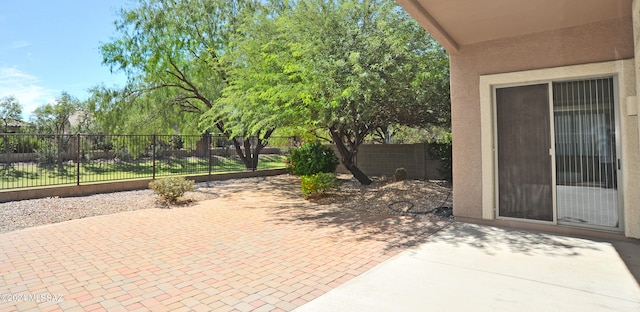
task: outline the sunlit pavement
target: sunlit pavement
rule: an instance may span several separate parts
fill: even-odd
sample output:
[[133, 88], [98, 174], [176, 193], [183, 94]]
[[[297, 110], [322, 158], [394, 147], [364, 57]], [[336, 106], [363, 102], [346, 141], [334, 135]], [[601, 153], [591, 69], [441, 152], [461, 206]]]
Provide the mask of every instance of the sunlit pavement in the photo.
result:
[[640, 290], [637, 279], [640, 275], [640, 243], [636, 241], [618, 241], [606, 242], [497, 228], [472, 224], [457, 223], [432, 237], [418, 248], [406, 251], [296, 310], [301, 312], [316, 311], [591, 311], [640, 311]]

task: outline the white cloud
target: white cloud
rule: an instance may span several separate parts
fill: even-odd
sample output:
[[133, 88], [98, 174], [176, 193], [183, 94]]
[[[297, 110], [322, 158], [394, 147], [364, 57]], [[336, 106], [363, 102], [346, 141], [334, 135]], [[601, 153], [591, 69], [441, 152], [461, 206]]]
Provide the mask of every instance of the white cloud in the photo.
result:
[[24, 40], [17, 40], [19, 41], [14, 41], [10, 43], [6, 42], [2, 43], [2, 45], [0, 45], [0, 51], [5, 51], [27, 47], [30, 45], [29, 42], [28, 42]]
[[12, 95], [19, 101], [23, 108], [23, 118], [28, 119], [32, 112], [39, 106], [52, 102], [61, 91], [57, 90], [49, 89], [39, 85], [40, 82], [38, 78], [23, 72], [15, 68], [4, 68], [0, 67], [0, 98]]
[[12, 49], [16, 49], [25, 47], [29, 46], [29, 43], [26, 41], [16, 41], [12, 43], [9, 48]]
[[33, 81], [33, 82], [37, 81], [37, 77], [21, 72], [20, 70], [13, 68], [0, 68], [0, 84], [5, 84], [12, 83], [18, 81]]

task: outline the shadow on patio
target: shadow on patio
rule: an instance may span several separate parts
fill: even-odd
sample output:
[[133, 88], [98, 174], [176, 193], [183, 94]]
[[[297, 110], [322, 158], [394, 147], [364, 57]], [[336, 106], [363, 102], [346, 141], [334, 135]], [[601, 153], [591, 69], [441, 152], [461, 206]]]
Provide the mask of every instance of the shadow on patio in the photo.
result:
[[427, 217], [420, 215], [398, 216], [363, 214], [333, 206], [328, 207], [322, 206], [311, 207], [289, 206], [281, 205], [273, 214], [275, 223], [282, 223], [299, 222], [313, 225], [319, 228], [325, 228], [334, 229], [336, 235], [352, 234], [356, 240], [373, 240], [385, 243], [387, 251], [395, 251], [417, 246], [427, 241], [430, 236], [449, 225], [450, 221], [446, 220], [434, 221]]
[[[341, 204], [319, 205], [303, 199], [300, 193], [297, 177], [289, 176], [282, 176], [264, 183], [262, 179], [256, 179], [255, 185], [242, 185], [242, 189], [237, 189], [230, 185], [225, 186], [227, 196], [233, 196], [245, 191], [275, 195], [279, 199], [260, 208], [269, 208], [270, 221], [276, 224], [295, 223], [329, 231], [335, 239], [344, 239], [345, 235], [352, 239], [359, 241], [371, 240], [383, 243], [387, 252], [398, 251], [417, 246], [430, 241], [435, 241], [454, 246], [463, 246], [472, 247], [489, 256], [506, 251], [516, 254], [534, 256], [539, 255], [555, 257], [578, 257], [606, 251], [615, 250], [637, 282], [640, 286], [640, 242], [630, 239], [618, 241], [603, 241], [590, 238], [576, 238], [516, 229], [485, 226], [455, 222], [446, 218], [438, 218], [432, 215], [382, 215], [370, 214], [345, 208]], [[608, 265], [599, 263], [593, 265]]]
[[[467, 246], [474, 247], [489, 255], [499, 253], [508, 248], [508, 252], [533, 256], [542, 255], [556, 257], [578, 257], [593, 254], [615, 252], [640, 287], [640, 241], [623, 238], [619, 240], [603, 240], [590, 237], [574, 237], [515, 229], [485, 226], [463, 223], [457, 223], [457, 225], [439, 233], [437, 241], [457, 246]], [[602, 263], [594, 259], [593, 266], [612, 265], [609, 263]]]

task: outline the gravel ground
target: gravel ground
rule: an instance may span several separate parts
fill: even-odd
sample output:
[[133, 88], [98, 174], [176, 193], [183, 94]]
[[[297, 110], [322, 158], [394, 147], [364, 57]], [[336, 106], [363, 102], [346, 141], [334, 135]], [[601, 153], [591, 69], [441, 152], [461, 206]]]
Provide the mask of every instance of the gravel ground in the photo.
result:
[[[0, 203], [0, 233], [12, 231], [24, 228], [82, 218], [150, 208], [169, 208], [168, 204], [158, 198], [152, 190], [136, 190], [92, 195], [88, 196], [60, 198], [56, 197]], [[196, 184], [194, 192], [188, 192], [176, 205], [183, 206], [192, 204], [198, 201], [216, 197], [217, 195], [211, 192], [214, 186], [224, 184], [220, 182], [210, 182], [210, 188], [204, 183]]]
[[390, 177], [372, 177], [373, 183], [367, 186], [362, 185], [350, 175], [338, 175], [341, 182], [340, 191], [310, 200], [319, 204], [337, 204], [341, 207], [370, 214], [389, 215], [412, 215], [429, 214], [442, 207], [452, 207], [452, 189], [449, 182], [438, 180], [407, 180], [395, 182]]
[[[57, 197], [0, 203], [0, 233], [8, 232], [35, 226], [82, 218], [150, 208], [172, 208], [176, 206], [187, 206], [203, 200], [215, 198], [225, 193], [225, 189], [250, 189], [256, 185], [268, 184], [273, 189], [288, 188], [290, 196], [299, 197], [299, 177], [286, 175], [272, 177], [239, 179], [196, 184], [195, 191], [187, 193], [178, 204], [171, 206], [161, 200], [150, 190], [126, 191], [80, 197], [61, 198]], [[374, 183], [368, 186], [362, 186], [349, 175], [338, 175], [342, 183], [341, 191], [309, 200], [318, 205], [336, 205], [342, 209], [348, 209], [358, 213], [385, 215], [423, 215], [431, 219], [443, 220], [450, 219], [433, 214], [434, 209], [443, 206], [451, 206], [451, 186], [443, 181], [427, 181], [411, 180], [395, 182], [386, 177], [373, 177]]]

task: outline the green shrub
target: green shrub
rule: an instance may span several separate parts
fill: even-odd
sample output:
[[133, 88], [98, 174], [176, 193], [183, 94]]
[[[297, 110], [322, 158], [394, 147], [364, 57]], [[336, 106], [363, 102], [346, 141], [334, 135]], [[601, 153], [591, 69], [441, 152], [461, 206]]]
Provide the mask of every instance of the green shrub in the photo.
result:
[[183, 196], [186, 191], [193, 191], [194, 187], [194, 180], [188, 180], [183, 177], [170, 177], [166, 178], [160, 179], [150, 182], [149, 187], [155, 191], [155, 193], [162, 197], [164, 199], [170, 202], [175, 203], [179, 197]]
[[[8, 148], [10, 152], [23, 153], [34, 153], [39, 147], [39, 142], [37, 137], [22, 136], [18, 136], [11, 139], [8, 143], [9, 143]], [[3, 149], [6, 147], [2, 144]]]
[[99, 138], [97, 139], [96, 148], [106, 153], [110, 152], [114, 147], [112, 142], [107, 141], [103, 138]]
[[450, 134], [441, 139], [435, 142], [431, 142], [427, 144], [427, 152], [431, 159], [437, 160], [441, 160], [441, 167], [437, 169], [442, 176], [445, 180], [452, 181], [452, 138]]
[[128, 162], [126, 161], [131, 161], [133, 157], [132, 156], [130, 152], [128, 147], [124, 146], [114, 151], [115, 158], [119, 159], [121, 161]]
[[301, 190], [304, 197], [306, 198], [314, 196], [331, 191], [336, 191], [340, 189], [340, 185], [334, 173], [315, 173], [317, 174], [301, 176]]
[[38, 164], [43, 165], [50, 165], [55, 164], [58, 162], [60, 155], [56, 142], [47, 140], [42, 143], [39, 149], [36, 150], [36, 153]]
[[308, 175], [312, 175], [318, 173], [334, 173], [338, 164], [338, 160], [332, 148], [328, 146], [325, 146], [318, 142], [306, 142], [298, 148], [291, 150], [287, 162], [287, 167], [290, 173], [301, 176]]
[[[167, 143], [163, 142], [159, 142], [155, 147], [155, 148], [152, 146], [148, 147], [148, 151], [145, 153], [149, 156], [147, 157], [151, 157], [153, 156], [157, 159], [162, 159], [166, 156], [167, 156], [170, 150], [170, 146]], [[155, 155], [154, 153], [155, 150]]]
[[407, 172], [405, 168], [397, 168], [395, 171], [394, 177], [395, 181], [403, 181], [407, 179]]

